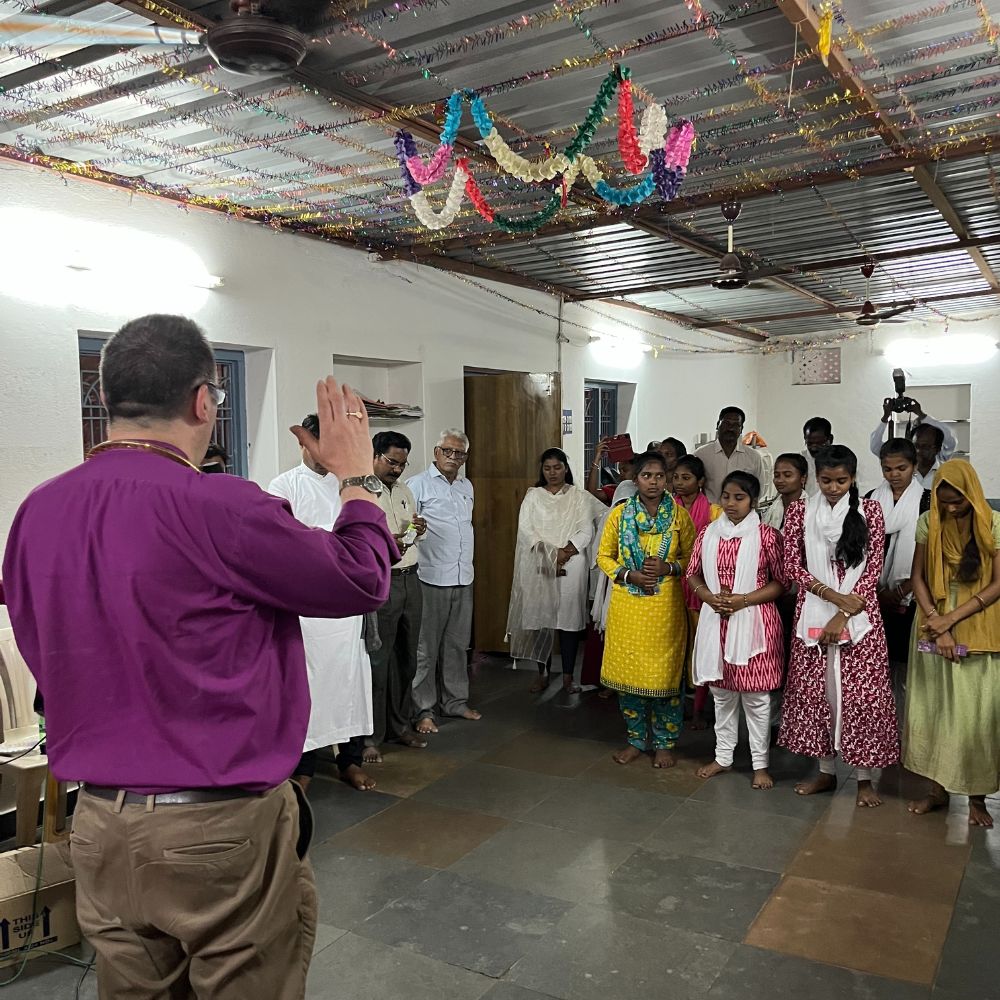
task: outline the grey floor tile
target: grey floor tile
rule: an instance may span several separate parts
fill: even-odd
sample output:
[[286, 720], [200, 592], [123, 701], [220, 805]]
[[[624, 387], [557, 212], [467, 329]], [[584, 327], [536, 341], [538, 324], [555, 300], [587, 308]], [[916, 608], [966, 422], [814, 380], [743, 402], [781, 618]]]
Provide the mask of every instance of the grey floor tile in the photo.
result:
[[[0, 995], [6, 1000], [73, 1000], [78, 984], [83, 983], [79, 992], [80, 1000], [98, 1000], [96, 972], [92, 969], [84, 975], [85, 970], [53, 956], [38, 956], [28, 962], [16, 980], [9, 985], [5, 985], [17, 971], [18, 966], [10, 966], [0, 969]], [[79, 958], [84, 954], [79, 948], [67, 949], [67, 954]], [[86, 961], [93, 954], [87, 948]]]
[[800, 998], [804, 1000], [929, 1000], [930, 992], [926, 987], [883, 978], [739, 944], [709, 992], [707, 1000], [764, 1000], [775, 997]]
[[355, 928], [358, 934], [495, 978], [500, 977], [552, 928], [573, 905], [563, 901], [449, 872], [441, 872], [409, 894], [396, 900]]
[[552, 1000], [551, 996], [527, 989], [505, 981], [497, 984], [484, 996], [484, 1000]]
[[705, 780], [702, 786], [690, 797], [696, 801], [725, 804], [731, 807], [787, 816], [811, 821], [819, 818], [828, 810], [833, 799], [832, 795], [801, 796], [794, 793], [794, 785], [810, 774], [815, 765], [808, 760], [803, 767], [776, 762], [769, 770], [775, 781], [775, 788], [768, 790], [756, 790], [752, 788], [752, 770], [749, 766]]
[[494, 983], [491, 979], [421, 955], [348, 933], [318, 955], [311, 965], [306, 995], [307, 1000], [381, 1000], [398, 997], [408, 1000], [479, 1000]]
[[797, 851], [813, 824], [804, 820], [695, 801], [689, 799], [643, 843], [644, 847], [673, 854], [683, 854], [781, 873]]
[[1000, 933], [1000, 872], [985, 864], [974, 862], [967, 867], [944, 946], [935, 985], [968, 999], [1000, 996], [1000, 949], [997, 945]]
[[313, 952], [314, 956], [328, 947], [341, 937], [347, 932], [340, 928], [320, 922], [317, 926]]
[[703, 999], [736, 946], [712, 937], [674, 929], [667, 931], [659, 924], [601, 908], [582, 905], [573, 909], [537, 947], [514, 967], [509, 978], [517, 984], [565, 1000], [603, 1000], [638, 997], [669, 997], [673, 1000]]
[[528, 724], [526, 718], [510, 719], [490, 717], [488, 703], [482, 710], [484, 718], [474, 722], [450, 719], [437, 720], [439, 732], [428, 737], [430, 747], [435, 753], [461, 758], [463, 762], [471, 762], [507, 743], [510, 739], [527, 730]]
[[525, 815], [523, 821], [584, 834], [588, 836], [634, 843], [639, 843], [661, 825], [682, 803], [682, 798], [604, 784], [578, 780], [564, 785]]
[[569, 780], [505, 767], [475, 762], [458, 769], [433, 783], [414, 795], [414, 800], [429, 801], [441, 805], [514, 819], [520, 817], [559, 789], [570, 784]]
[[403, 859], [340, 849], [333, 845], [322, 845], [311, 853], [319, 898], [319, 918], [321, 922], [349, 929], [378, 911], [391, 901], [411, 892], [433, 875], [435, 870], [417, 865]]
[[361, 792], [338, 780], [318, 777], [310, 783], [308, 798], [313, 811], [315, 826], [313, 844], [319, 844], [340, 832], [375, 815], [399, 801], [397, 797], [374, 790]]
[[605, 905], [629, 914], [673, 927], [713, 935], [739, 942], [779, 881], [779, 876], [771, 872], [681, 855], [668, 855], [640, 849], [615, 871], [610, 880], [610, 893]]
[[512, 823], [451, 866], [449, 870], [573, 902], [599, 902], [607, 896], [610, 874], [635, 851], [634, 845], [561, 832], [533, 825]]

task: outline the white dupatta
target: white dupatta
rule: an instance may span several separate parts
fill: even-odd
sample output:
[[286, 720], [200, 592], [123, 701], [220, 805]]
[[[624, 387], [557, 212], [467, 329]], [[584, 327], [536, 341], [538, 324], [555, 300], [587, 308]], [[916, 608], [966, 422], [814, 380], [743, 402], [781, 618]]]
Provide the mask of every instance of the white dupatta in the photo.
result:
[[[766, 645], [761, 607], [757, 605], [736, 611], [729, 617], [724, 651], [721, 642], [721, 616], [706, 602], [700, 612], [693, 653], [693, 678], [696, 686], [723, 679], [723, 661], [739, 666], [748, 664], [752, 657], [765, 651]], [[733, 588], [734, 593], [745, 594], [756, 590], [760, 556], [760, 516], [752, 510], [745, 519], [734, 525], [724, 513], [708, 525], [702, 539], [702, 575], [709, 590], [714, 594], [719, 593], [718, 552], [720, 540], [740, 539]]]
[[[898, 501], [894, 505], [891, 488], [885, 480], [872, 494], [872, 498], [880, 503], [883, 513], [888, 546], [879, 582], [880, 586], [885, 589], [898, 586], [910, 578], [916, 542], [915, 532], [920, 513], [920, 506], [924, 490], [916, 475]], [[902, 603], [907, 605], [913, 599], [910, 593]]]
[[[868, 564], [865, 556], [857, 566], [848, 568], [842, 582], [837, 582], [836, 547], [842, 534], [844, 521], [850, 509], [850, 493], [846, 495], [833, 507], [821, 492], [806, 498], [804, 533], [807, 571], [819, 582], [831, 590], [844, 595], [852, 593]], [[840, 750], [842, 693], [840, 661], [840, 645], [846, 642], [857, 645], [873, 627], [866, 609], [858, 614], [848, 619], [846, 628], [847, 636], [827, 648], [827, 696], [833, 715], [833, 741], [835, 750]], [[819, 646], [818, 633], [810, 638], [810, 632], [822, 631], [839, 609], [829, 601], [824, 600], [807, 590], [796, 633], [806, 646]]]

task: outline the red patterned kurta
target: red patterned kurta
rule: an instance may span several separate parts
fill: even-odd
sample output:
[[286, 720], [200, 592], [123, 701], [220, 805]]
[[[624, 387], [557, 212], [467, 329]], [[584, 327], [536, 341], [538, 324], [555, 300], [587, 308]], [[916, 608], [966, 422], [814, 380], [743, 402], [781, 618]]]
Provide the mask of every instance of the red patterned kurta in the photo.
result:
[[[878, 501], [862, 500], [862, 510], [869, 527], [866, 566], [854, 591], [866, 600], [866, 610], [873, 627], [858, 645], [844, 644], [840, 652], [841, 684], [841, 757], [852, 767], [887, 767], [900, 761], [899, 739], [890, 678], [885, 632], [877, 598], [877, 586], [884, 554], [884, 518]], [[791, 658], [784, 698], [778, 744], [796, 753], [816, 757], [833, 755], [832, 714], [826, 695], [827, 655], [820, 646], [808, 646], [793, 633]], [[805, 503], [802, 499], [789, 506], [784, 527], [785, 582], [800, 584], [795, 613], [796, 630], [806, 594], [805, 581], [809, 575], [806, 565], [804, 527]], [[838, 580], [842, 580], [847, 570], [838, 562]]]
[[[739, 666], [723, 661], [723, 679], [712, 685], [733, 691], [748, 692], [764, 692], [780, 687], [784, 671], [784, 637], [782, 625], [776, 604], [769, 602], [760, 606], [763, 622], [766, 646], [765, 651], [752, 657], [747, 664]], [[774, 528], [760, 524], [760, 558], [755, 586], [758, 590], [772, 580], [784, 583], [782, 538]], [[732, 589], [734, 584], [736, 565], [741, 539], [720, 539], [718, 550], [718, 571], [720, 585]], [[704, 577], [702, 562], [703, 540], [707, 527], [699, 533], [686, 574]], [[724, 617], [721, 621], [721, 642], [724, 649], [729, 622]]]

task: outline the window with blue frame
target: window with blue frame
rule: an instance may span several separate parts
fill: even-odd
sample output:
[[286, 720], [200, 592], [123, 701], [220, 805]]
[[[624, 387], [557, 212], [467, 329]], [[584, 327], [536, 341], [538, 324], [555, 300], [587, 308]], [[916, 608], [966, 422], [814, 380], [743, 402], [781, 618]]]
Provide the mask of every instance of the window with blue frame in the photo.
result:
[[[242, 351], [218, 349], [214, 351], [216, 363], [217, 384], [226, 391], [226, 399], [218, 410], [214, 441], [224, 449], [228, 457], [226, 472], [247, 478], [248, 472], [247, 442], [245, 358]], [[81, 337], [79, 350], [81, 393], [81, 412], [84, 454], [106, 438], [108, 418], [99, 396], [99, 371], [100, 351], [105, 340], [89, 337]]]

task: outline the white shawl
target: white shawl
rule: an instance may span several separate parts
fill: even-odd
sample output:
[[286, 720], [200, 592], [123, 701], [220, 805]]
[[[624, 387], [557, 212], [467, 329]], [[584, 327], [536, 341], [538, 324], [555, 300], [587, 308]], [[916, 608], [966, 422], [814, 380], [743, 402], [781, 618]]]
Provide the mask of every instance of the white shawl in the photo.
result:
[[[915, 476], [898, 501], [894, 505], [891, 487], [884, 479], [871, 497], [879, 502], [883, 511], [888, 547], [879, 581], [882, 589], [895, 587], [910, 579], [915, 548], [915, 530], [919, 518], [923, 487]], [[913, 598], [908, 594], [903, 604], [908, 604]]]
[[[820, 492], [806, 499], [805, 526], [806, 569], [818, 582], [843, 595], [852, 593], [866, 567], [867, 558], [863, 558], [859, 565], [847, 569], [842, 583], [838, 582], [836, 567], [836, 547], [842, 533], [844, 521], [850, 508], [850, 494], [846, 494], [834, 507]], [[840, 646], [843, 641], [858, 644], [873, 627], [866, 609], [849, 619], [846, 629], [848, 637], [827, 648], [827, 694], [833, 717], [833, 741], [835, 750], [840, 750], [842, 690], [840, 666]], [[808, 646], [818, 646], [818, 637], [810, 637], [810, 630], [822, 630], [839, 610], [834, 604], [818, 597], [807, 589], [796, 635]]]
[[[759, 605], [736, 611], [729, 618], [724, 652], [721, 643], [721, 616], [706, 602], [700, 612], [693, 653], [693, 675], [696, 686], [723, 679], [723, 660], [738, 666], [746, 665], [752, 657], [763, 652], [766, 647], [762, 613]], [[714, 594], [719, 593], [718, 552], [720, 539], [740, 538], [733, 587], [733, 593], [745, 594], [756, 590], [760, 555], [760, 519], [756, 511], [752, 512], [735, 526], [724, 513], [706, 528], [702, 540], [702, 575], [709, 590]]]

